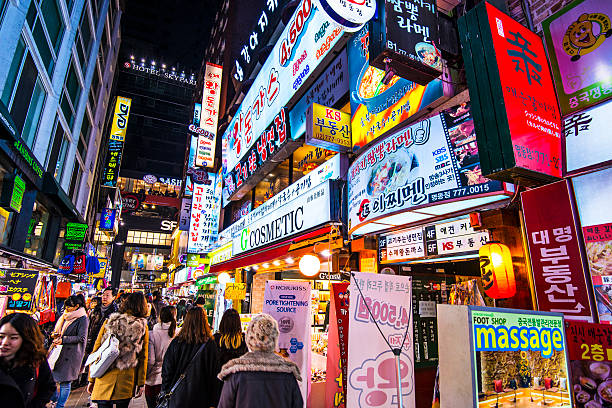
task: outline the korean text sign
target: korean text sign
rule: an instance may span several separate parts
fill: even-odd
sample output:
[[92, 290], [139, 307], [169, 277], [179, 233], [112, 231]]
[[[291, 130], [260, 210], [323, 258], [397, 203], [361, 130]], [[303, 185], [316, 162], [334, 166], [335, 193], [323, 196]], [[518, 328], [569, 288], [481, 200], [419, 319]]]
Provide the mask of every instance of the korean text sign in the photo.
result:
[[592, 106], [612, 97], [612, 28], [612, 2], [605, 0], [578, 0], [571, 3], [544, 21], [542, 25], [549, 54], [561, 110], [565, 115]]
[[331, 283], [330, 312], [327, 362], [326, 369], [327, 374], [326, 385], [326, 407], [345, 408], [345, 398], [347, 387], [346, 380], [347, 376], [349, 303], [348, 282]]
[[124, 142], [125, 138], [131, 105], [131, 99], [129, 98], [118, 96], [116, 102], [112, 125], [111, 126], [110, 140], [116, 140], [114, 141]]
[[469, 105], [464, 104], [450, 109], [437, 116], [426, 119], [412, 126], [390, 135], [367, 149], [353, 163], [348, 171], [349, 187], [349, 230], [353, 231], [359, 226], [386, 215], [432, 203], [447, 201], [475, 195], [490, 193], [503, 189], [501, 183], [484, 178], [481, 171], [475, 131]]
[[[326, 14], [317, 8], [312, 0], [301, 0], [297, 6], [293, 15], [289, 21], [229, 125], [223, 137], [227, 140], [226, 160], [225, 165], [227, 170], [233, 169], [249, 151], [272, 121], [273, 115], [277, 114], [302, 87], [310, 76], [331, 51], [342, 36], [343, 32], [339, 26], [328, 20]], [[325, 38], [314, 38], [325, 23], [329, 24]]]
[[581, 261], [581, 251], [578, 240], [575, 220], [570, 199], [570, 195], [567, 181], [561, 181], [541, 187], [523, 192], [521, 196], [528, 243], [539, 310], [564, 313], [566, 319], [593, 321], [583, 265]]
[[308, 108], [308, 122], [306, 130], [306, 144], [323, 148], [334, 151], [348, 151], [351, 147], [351, 130], [350, 125], [351, 121], [350, 114], [315, 103]]
[[225, 299], [232, 300], [240, 300], [245, 299], [246, 295], [246, 283], [227, 283], [226, 286], [224, 296], [225, 294]]
[[0, 295], [4, 295], [8, 297], [8, 309], [13, 310], [19, 310], [26, 311], [31, 309], [34, 298], [34, 292], [38, 277], [38, 271], [34, 270], [16, 269], [0, 269]]
[[204, 77], [204, 83], [200, 127], [206, 132], [198, 137], [198, 150], [196, 160], [197, 165], [211, 168], [214, 164], [214, 160], [217, 132], [219, 110], [219, 106], [221, 94], [222, 67], [211, 63], [207, 62]]
[[[346, 406], [350, 408], [355, 407], [389, 407], [397, 404], [397, 382], [395, 356], [389, 347], [401, 348], [400, 365], [403, 407], [415, 408], [414, 359], [414, 345], [412, 339], [413, 327], [412, 310], [411, 277], [363, 273], [355, 273], [350, 283], [348, 361]], [[375, 322], [379, 325], [384, 337], [378, 331]]]
[[268, 280], [265, 287], [263, 312], [269, 314], [277, 320], [279, 329], [278, 347], [287, 351], [291, 360], [297, 364], [303, 380], [300, 385], [305, 408], [311, 376], [311, 288], [310, 282], [295, 282]]
[[206, 251], [214, 241], [215, 237], [218, 232], [218, 223], [220, 208], [220, 199], [221, 197], [220, 184], [215, 173], [208, 173], [208, 179], [201, 183], [194, 183], [191, 209], [188, 244], [188, 253], [201, 253]]

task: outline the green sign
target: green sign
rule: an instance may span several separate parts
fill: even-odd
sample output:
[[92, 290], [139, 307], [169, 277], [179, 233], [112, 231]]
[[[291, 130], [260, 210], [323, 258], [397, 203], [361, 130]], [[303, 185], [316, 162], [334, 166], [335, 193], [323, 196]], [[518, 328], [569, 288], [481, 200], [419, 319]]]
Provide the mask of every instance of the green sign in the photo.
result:
[[26, 183], [19, 175], [15, 175], [13, 183], [13, 187], [10, 199], [9, 206], [12, 209], [17, 212], [20, 212], [25, 191], [26, 187]]
[[65, 241], [64, 244], [64, 248], [65, 250], [74, 251], [79, 251], [83, 250], [83, 243], [73, 242]]
[[189, 267], [195, 267], [199, 266], [200, 262], [200, 258], [199, 254], [187, 254], [186, 262], [186, 266]]
[[88, 226], [87, 224], [77, 223], [73, 223], [69, 222], [71, 223], [67, 223], [66, 230], [65, 240], [83, 242], [85, 239]]
[[13, 146], [31, 168], [37, 176], [42, 178], [44, 171], [27, 147], [22, 144], [21, 141], [14, 141]]
[[208, 284], [216, 284], [218, 283], [217, 278], [216, 276], [209, 276], [205, 277], [197, 279], [196, 284], [196, 286], [200, 287], [200, 286]]

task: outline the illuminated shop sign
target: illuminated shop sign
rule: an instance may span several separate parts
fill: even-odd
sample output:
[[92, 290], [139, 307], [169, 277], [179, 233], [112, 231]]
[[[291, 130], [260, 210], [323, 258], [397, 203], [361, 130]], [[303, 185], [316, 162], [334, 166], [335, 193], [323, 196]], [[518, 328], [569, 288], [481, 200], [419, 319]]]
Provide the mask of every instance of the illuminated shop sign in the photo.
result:
[[116, 210], [111, 208], [105, 208], [101, 210], [99, 229], [102, 230], [113, 230], [115, 223], [116, 214]]
[[146, 67], [133, 63], [125, 61], [123, 65], [125, 69], [130, 69], [134, 71], [144, 72], [148, 74], [158, 76], [167, 79], [191, 85], [196, 85], [196, 81], [193, 77], [187, 78], [184, 75], [178, 74], [174, 71], [161, 70], [151, 67]]
[[69, 222], [66, 226], [66, 232], [64, 238], [66, 240], [82, 242], [86, 239], [86, 233], [88, 226], [87, 224]]
[[191, 210], [187, 251], [190, 253], [201, 253], [206, 252], [215, 241], [218, 230], [221, 200], [221, 179], [219, 174], [211, 173], [207, 173], [208, 179], [193, 183], [193, 194], [191, 204]]
[[349, 230], [353, 231], [362, 225], [388, 215], [441, 202], [451, 201], [474, 195], [491, 193], [502, 189], [502, 183], [484, 178], [481, 172], [473, 120], [470, 114], [469, 104], [464, 104], [445, 111], [441, 114], [422, 121], [412, 126], [392, 134], [364, 151], [352, 164], [348, 173], [348, 206]]
[[131, 99], [119, 96], [117, 98], [110, 132], [105, 165], [102, 174], [102, 185], [109, 187], [116, 187], [121, 163], [122, 154], [131, 106]]
[[563, 115], [582, 110], [612, 97], [612, 3], [608, 0], [576, 0], [550, 17], [542, 23], [545, 38], [558, 97]]
[[214, 165], [214, 160], [217, 132], [218, 119], [219, 111], [218, 113], [221, 91], [222, 67], [211, 63], [207, 62], [204, 77], [204, 83], [200, 127], [205, 133], [196, 132], [199, 134], [198, 139], [198, 145], [196, 157], [196, 166], [211, 167]]
[[376, 0], [315, 0], [315, 4], [318, 4], [330, 18], [338, 24], [342, 26], [345, 30], [350, 32], [358, 30], [374, 16], [376, 11]]
[[482, 2], [459, 20], [459, 28], [473, 112], [481, 155], [483, 174], [499, 180], [510, 181], [516, 176], [548, 181], [561, 177], [562, 172], [561, 153], [561, 118], [545, 51], [540, 37], [488, 3]]
[[131, 105], [131, 99], [123, 97], [117, 97], [111, 130], [110, 135], [110, 140], [113, 140], [121, 142], [125, 140], [126, 131], [128, 122]]
[[224, 134], [227, 144], [224, 173], [233, 170], [250, 152], [251, 147], [255, 145], [278, 113], [302, 88], [304, 84], [339, 41], [343, 33], [340, 27], [331, 22], [326, 38], [315, 42], [315, 37], [327, 19], [325, 13], [316, 8], [312, 0], [302, 0], [299, 4], [266, 61]]
[[306, 131], [305, 143], [314, 146], [333, 151], [342, 152], [350, 151], [351, 147], [351, 119], [350, 114], [315, 103], [313, 103], [308, 109], [307, 117], [308, 121]]

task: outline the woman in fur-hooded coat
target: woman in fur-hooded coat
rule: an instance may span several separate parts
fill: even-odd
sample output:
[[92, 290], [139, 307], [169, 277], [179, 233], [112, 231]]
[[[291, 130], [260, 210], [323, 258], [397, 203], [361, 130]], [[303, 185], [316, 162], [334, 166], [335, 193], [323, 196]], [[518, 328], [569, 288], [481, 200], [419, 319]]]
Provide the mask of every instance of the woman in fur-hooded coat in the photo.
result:
[[287, 408], [303, 408], [303, 400], [298, 383], [301, 379], [299, 369], [296, 364], [274, 353], [277, 345], [279, 332], [277, 322], [271, 315], [261, 314], [251, 320], [246, 333], [246, 343], [250, 351], [244, 355], [225, 364], [217, 377], [224, 382], [218, 408], [255, 408], [264, 407]]
[[100, 378], [90, 378], [88, 389], [91, 394], [91, 401], [129, 401], [133, 397], [138, 397], [142, 394], [146, 376], [149, 336], [146, 315], [146, 302], [142, 293], [131, 293], [120, 307], [120, 313], [113, 313], [107, 320], [100, 331], [93, 349], [94, 353], [109, 336], [115, 335], [119, 341], [120, 354], [109, 370]]

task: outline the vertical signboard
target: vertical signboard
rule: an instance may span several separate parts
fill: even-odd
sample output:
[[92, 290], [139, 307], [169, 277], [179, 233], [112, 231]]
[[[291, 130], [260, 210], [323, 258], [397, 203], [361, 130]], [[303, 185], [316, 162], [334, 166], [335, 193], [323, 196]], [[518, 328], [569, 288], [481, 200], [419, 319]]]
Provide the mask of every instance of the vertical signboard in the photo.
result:
[[215, 173], [208, 173], [207, 179], [193, 185], [193, 195], [191, 201], [191, 211], [189, 229], [188, 247], [187, 250], [190, 253], [201, 253], [206, 252], [214, 241], [218, 230], [219, 204], [221, 193], [220, 188], [220, 184]]
[[612, 168], [603, 170], [573, 178], [572, 182], [586, 248], [586, 253], [595, 296], [595, 300], [600, 322], [612, 324], [612, 214], [607, 204], [612, 202]]
[[131, 99], [129, 98], [118, 96], [117, 99], [112, 123], [111, 127], [110, 140], [116, 140], [114, 141], [124, 142], [125, 138], [131, 105]]
[[612, 27], [612, 3], [608, 0], [575, 0], [544, 21], [542, 25], [562, 113], [567, 114], [584, 109], [612, 97]]
[[550, 180], [561, 177], [562, 168], [561, 157], [561, 119], [546, 54], [540, 37], [488, 3], [482, 2], [459, 20], [459, 28], [470, 94], [483, 170], [483, 174], [488, 176], [495, 174], [494, 178], [507, 181], [518, 175], [539, 180]]
[[23, 199], [24, 194], [26, 189], [26, 184], [24, 179], [19, 175], [15, 174], [12, 185], [12, 188], [9, 200], [9, 207], [16, 212], [19, 213], [21, 210]]
[[111, 208], [103, 208], [100, 215], [100, 219], [99, 230], [113, 230], [115, 223], [116, 214], [116, 210]]
[[347, 387], [346, 381], [347, 375], [349, 308], [348, 282], [331, 283], [330, 312], [327, 364], [326, 369], [327, 376], [326, 383], [326, 407], [344, 408], [346, 403], [345, 398]]
[[278, 348], [284, 350], [289, 354], [289, 358], [299, 366], [302, 379], [300, 386], [305, 408], [308, 400], [308, 391], [310, 387], [311, 371], [311, 282], [295, 282], [267, 280], [265, 290], [263, 312], [269, 314], [277, 320], [279, 328]]
[[191, 199], [187, 198], [183, 198], [181, 201], [181, 206], [179, 218], [179, 229], [182, 231], [188, 231], [189, 229], [191, 210]]
[[570, 196], [568, 181], [560, 181], [542, 187], [526, 191], [521, 194], [526, 231], [539, 310], [563, 313], [567, 319], [593, 321], [582, 258]]
[[[414, 346], [412, 338], [412, 312], [411, 277], [362, 273], [355, 273], [350, 283], [348, 361], [346, 407], [350, 408], [355, 407], [389, 407], [397, 405], [397, 378], [396, 359], [390, 347], [401, 348], [400, 365], [403, 407], [415, 408], [414, 357]], [[377, 323], [382, 333], [376, 327]]]
[[219, 106], [221, 94], [222, 67], [211, 63], [207, 62], [205, 72], [200, 127], [204, 132], [198, 136], [198, 151], [196, 159], [196, 165], [206, 167], [213, 167], [215, 151], [219, 111]]
[[116, 187], [121, 163], [122, 154], [131, 106], [131, 99], [118, 96], [112, 121], [106, 157], [106, 160], [102, 176], [102, 185], [109, 187]]

